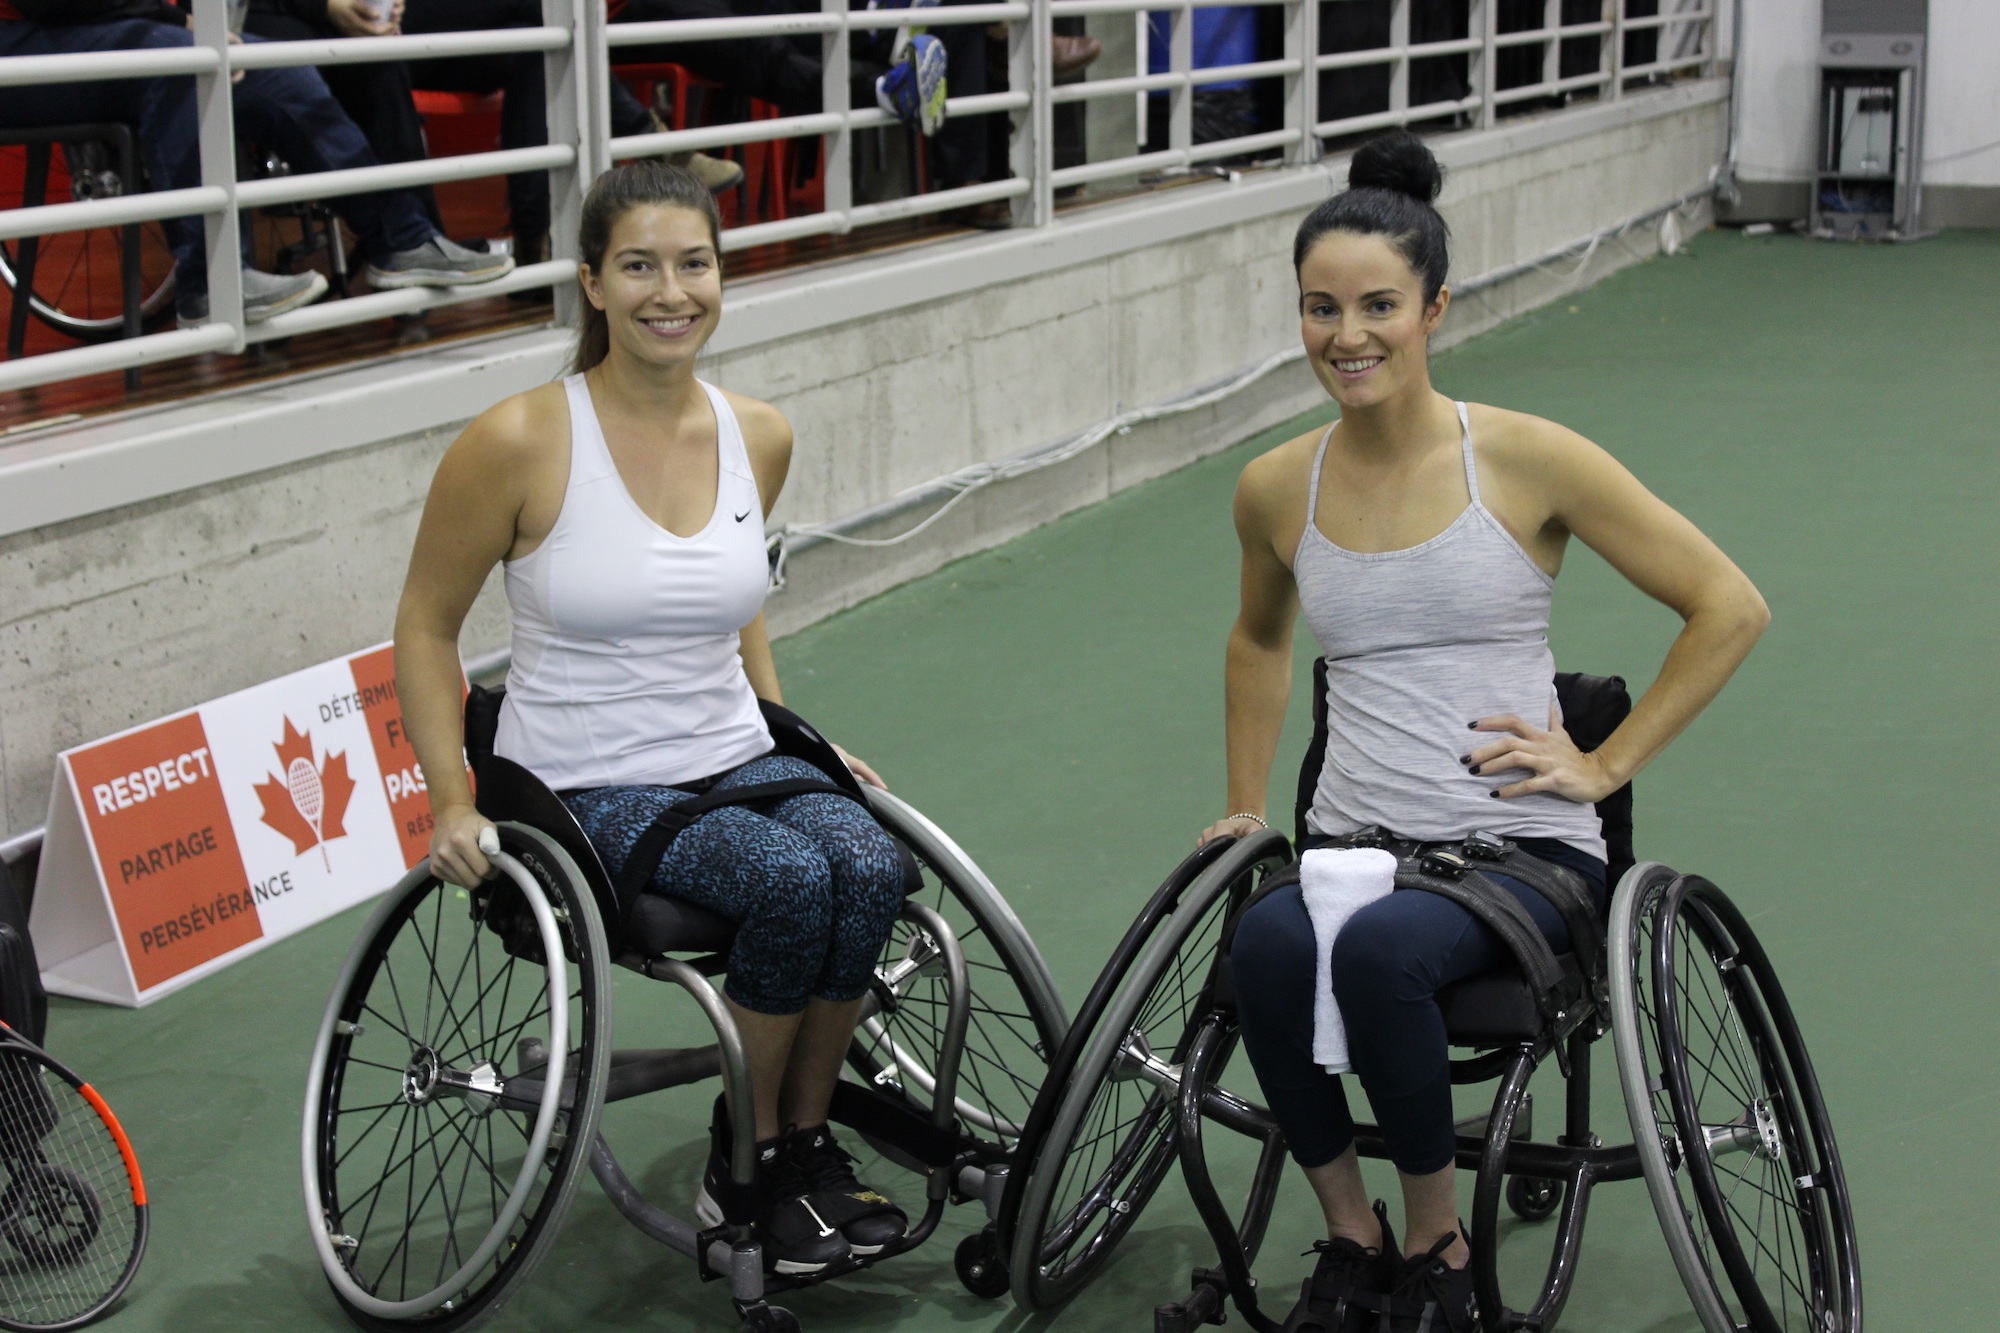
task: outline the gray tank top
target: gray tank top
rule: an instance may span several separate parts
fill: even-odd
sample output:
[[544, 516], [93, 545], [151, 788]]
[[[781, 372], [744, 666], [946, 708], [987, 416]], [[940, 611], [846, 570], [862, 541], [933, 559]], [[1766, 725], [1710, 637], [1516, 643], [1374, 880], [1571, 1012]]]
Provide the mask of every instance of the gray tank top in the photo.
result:
[[1457, 404], [1470, 504], [1447, 529], [1419, 546], [1379, 553], [1353, 552], [1333, 544], [1315, 526], [1319, 480], [1332, 427], [1322, 439], [1313, 464], [1306, 526], [1293, 564], [1304, 615], [1327, 660], [1328, 745], [1306, 826], [1313, 832], [1338, 835], [1372, 824], [1413, 840], [1448, 840], [1484, 830], [1507, 837], [1552, 837], [1602, 859], [1606, 848], [1595, 809], [1549, 792], [1496, 801], [1489, 791], [1527, 775], [1524, 770], [1473, 777], [1457, 758], [1491, 737], [1467, 730], [1473, 719], [1509, 713], [1542, 726], [1555, 706], [1553, 657], [1547, 638], [1553, 581], [1481, 502], [1466, 405]]

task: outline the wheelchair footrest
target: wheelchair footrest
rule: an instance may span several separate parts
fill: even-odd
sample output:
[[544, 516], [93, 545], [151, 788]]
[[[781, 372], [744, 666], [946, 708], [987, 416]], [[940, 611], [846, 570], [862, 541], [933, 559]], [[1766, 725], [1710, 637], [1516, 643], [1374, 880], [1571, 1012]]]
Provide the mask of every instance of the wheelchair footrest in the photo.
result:
[[977, 1143], [933, 1125], [925, 1113], [901, 1096], [842, 1080], [835, 1085], [828, 1118], [869, 1138], [888, 1141], [929, 1168], [950, 1167], [968, 1152], [983, 1156]]

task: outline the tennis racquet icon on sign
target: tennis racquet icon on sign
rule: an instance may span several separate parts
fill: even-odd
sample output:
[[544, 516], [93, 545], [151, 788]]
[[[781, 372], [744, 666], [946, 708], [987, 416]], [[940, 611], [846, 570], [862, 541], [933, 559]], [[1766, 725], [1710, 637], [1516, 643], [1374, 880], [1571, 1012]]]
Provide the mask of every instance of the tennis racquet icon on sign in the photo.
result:
[[0, 1328], [11, 1330], [60, 1330], [80, 1327], [104, 1313], [127, 1288], [143, 1257], [148, 1233], [148, 1209], [139, 1164], [122, 1127], [100, 1094], [59, 1061], [4, 1023], [0, 1023], [0, 1232]]

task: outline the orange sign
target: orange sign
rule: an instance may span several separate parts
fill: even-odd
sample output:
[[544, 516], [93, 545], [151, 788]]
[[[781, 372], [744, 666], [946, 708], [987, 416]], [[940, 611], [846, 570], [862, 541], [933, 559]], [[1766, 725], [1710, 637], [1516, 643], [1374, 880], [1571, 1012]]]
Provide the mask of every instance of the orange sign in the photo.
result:
[[78, 787], [86, 792], [85, 814], [138, 984], [142, 990], [260, 937], [261, 929], [200, 716], [188, 714], [74, 754], [70, 768]]
[[397, 697], [391, 646], [316, 666], [61, 755], [30, 924], [51, 992], [138, 1005], [388, 888], [427, 854], [432, 819], [423, 775], [408, 742]]

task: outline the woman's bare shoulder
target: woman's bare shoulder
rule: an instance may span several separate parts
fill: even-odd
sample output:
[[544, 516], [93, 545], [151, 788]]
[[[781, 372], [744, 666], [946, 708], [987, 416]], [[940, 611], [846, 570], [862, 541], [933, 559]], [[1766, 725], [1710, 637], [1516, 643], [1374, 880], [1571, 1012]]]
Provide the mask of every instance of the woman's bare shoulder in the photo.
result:
[[1311, 465], [1325, 431], [1325, 427], [1316, 427], [1274, 447], [1251, 460], [1242, 471], [1238, 489], [1238, 496], [1261, 504], [1277, 504], [1300, 499], [1309, 485]]
[[1585, 454], [1600, 454], [1602, 450], [1578, 432], [1557, 422], [1533, 414], [1471, 402], [1468, 409], [1473, 439], [1482, 457], [1503, 465], [1527, 465], [1557, 463], [1566, 458], [1573, 460]]
[[453, 452], [470, 455], [483, 462], [518, 464], [548, 453], [551, 441], [567, 441], [569, 427], [567, 398], [560, 382], [553, 382], [507, 397], [475, 418], [452, 446]]
[[723, 388], [722, 393], [736, 416], [747, 446], [754, 454], [775, 452], [788, 457], [793, 443], [792, 427], [782, 411], [770, 404]]

